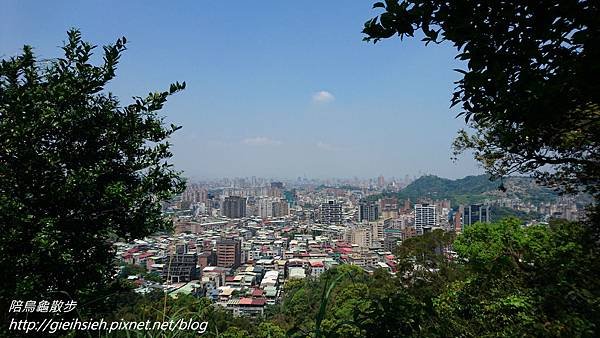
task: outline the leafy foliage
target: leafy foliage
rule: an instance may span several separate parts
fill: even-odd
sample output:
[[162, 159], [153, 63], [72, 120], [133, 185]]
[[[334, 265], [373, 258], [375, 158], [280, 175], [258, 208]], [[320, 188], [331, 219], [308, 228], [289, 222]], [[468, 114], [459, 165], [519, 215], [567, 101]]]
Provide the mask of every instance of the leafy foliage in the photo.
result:
[[507, 207], [496, 205], [492, 205], [490, 208], [490, 220], [494, 221], [501, 220], [505, 218], [514, 217], [518, 218], [523, 221], [542, 220], [543, 218], [543, 214], [533, 211], [528, 212]]
[[600, 57], [600, 7], [596, 1], [513, 1], [507, 2], [416, 0], [387, 0], [373, 5], [384, 12], [364, 23], [365, 40], [375, 42], [397, 35], [401, 38], [421, 35], [425, 44], [449, 41], [457, 48], [456, 58], [465, 62], [466, 70], [456, 69], [461, 75], [452, 99], [452, 105], [462, 105], [460, 114], [475, 132], [472, 136], [466, 131], [461, 131], [454, 144], [456, 154], [470, 148], [488, 172], [496, 177], [501, 177], [514, 173], [533, 173], [544, 182], [569, 192], [584, 190], [600, 198], [600, 148], [598, 143], [600, 132], [600, 66], [597, 61]]
[[[436, 337], [459, 336], [467, 337], [496, 336], [593, 337], [598, 332], [600, 304], [600, 286], [596, 277], [600, 271], [597, 245], [589, 238], [589, 228], [580, 224], [558, 221], [545, 225], [523, 227], [519, 219], [508, 219], [491, 224], [477, 223], [456, 238], [451, 234], [437, 231], [405, 241], [397, 250], [398, 270], [395, 277], [380, 269], [370, 276], [360, 270], [345, 266], [329, 271], [318, 280], [295, 281], [287, 286], [283, 304], [269, 318], [293, 336], [316, 336], [322, 306], [328, 308], [322, 320], [322, 335], [333, 337]], [[329, 289], [331, 279], [340, 281], [330, 291], [327, 303], [322, 296], [324, 291]], [[444, 250], [451, 246], [457, 251], [457, 258], [446, 255]], [[342, 278], [349, 268], [352, 272], [352, 278]]]
[[[466, 69], [455, 69], [462, 75], [453, 94], [452, 105], [461, 105], [460, 114], [474, 133], [461, 130], [454, 143], [455, 156], [466, 150], [472, 150], [476, 158], [493, 178], [504, 177], [513, 173], [532, 174], [540, 181], [562, 192], [587, 191], [598, 201], [600, 197], [600, 89], [598, 79], [600, 72], [600, 7], [595, 1], [518, 1], [506, 2], [415, 0], [388, 0], [375, 3], [373, 7], [383, 9], [382, 14], [364, 23], [365, 40], [375, 42], [397, 35], [401, 38], [420, 35], [425, 44], [449, 41], [457, 48], [456, 58], [464, 62]], [[586, 224], [560, 222], [523, 228], [519, 220], [507, 220], [492, 224], [478, 224], [466, 230], [453, 245], [467, 276], [448, 284], [434, 299], [434, 308], [438, 321], [432, 328], [431, 335], [460, 336], [596, 336], [598, 331], [599, 287], [596, 277], [600, 272], [598, 261], [598, 231], [600, 214], [597, 206], [592, 208]]]
[[[231, 313], [213, 304], [206, 298], [196, 298], [190, 295], [179, 294], [176, 299], [166, 295], [161, 291], [156, 291], [143, 296], [130, 292], [128, 302], [121, 305], [112, 313], [104, 318], [117, 321], [122, 320], [140, 322], [156, 322], [171, 321], [176, 322], [181, 319], [185, 321], [207, 322], [206, 331], [201, 336], [212, 337], [246, 337], [258, 335], [257, 329], [264, 328], [267, 333], [272, 333], [273, 337], [277, 337], [278, 329], [271, 327], [267, 321], [259, 326], [254, 325], [249, 319], [241, 317], [233, 317]], [[126, 330], [111, 333], [110, 337], [128, 337], [133, 336], [146, 337], [150, 336], [159, 337], [194, 337], [198, 336], [197, 332], [176, 330], [174, 331], [152, 330], [145, 331]]]
[[185, 88], [185, 84], [174, 83], [167, 91], [148, 94], [145, 98], [135, 96], [132, 104], [122, 107], [116, 97], [104, 91], [105, 85], [115, 77], [116, 67], [126, 46], [126, 38], [118, 39], [114, 44], [102, 47], [103, 59], [101, 65], [94, 65], [91, 60], [97, 47], [82, 40], [79, 30], [68, 31], [68, 39], [62, 48], [65, 57], [43, 62], [37, 61], [31, 47], [25, 46], [21, 55], [0, 62], [0, 265], [4, 271], [10, 271], [0, 282], [1, 307], [6, 308], [5, 300], [55, 298], [57, 292], [66, 292], [81, 304], [100, 293], [112, 279], [114, 252], [110, 241], [117, 236], [126, 239], [139, 238], [170, 225], [161, 215], [160, 202], [183, 189], [184, 182], [167, 161], [172, 155], [166, 140], [179, 126], [165, 126], [159, 112], [170, 95]]
[[465, 231], [453, 245], [459, 256], [467, 261], [466, 266], [471, 273], [469, 278], [454, 284], [450, 290], [437, 299], [439, 311], [454, 321], [452, 335], [470, 334], [474, 335], [494, 333], [505, 336], [529, 335], [544, 336], [594, 336], [599, 327], [600, 285], [596, 277], [600, 271], [598, 260], [598, 248], [589, 235], [590, 229], [578, 224], [561, 221], [552, 222], [550, 226], [540, 225], [523, 228], [517, 219], [508, 219], [494, 224], [477, 224]]

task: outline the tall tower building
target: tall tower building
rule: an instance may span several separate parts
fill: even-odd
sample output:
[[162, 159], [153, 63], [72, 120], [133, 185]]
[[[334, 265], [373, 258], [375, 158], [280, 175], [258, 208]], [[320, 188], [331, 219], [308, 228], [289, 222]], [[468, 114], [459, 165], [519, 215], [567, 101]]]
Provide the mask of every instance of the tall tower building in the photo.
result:
[[184, 243], [175, 245], [175, 250], [166, 257], [164, 266], [161, 274], [163, 279], [174, 283], [187, 282], [192, 280], [197, 277], [198, 272], [196, 266], [198, 260], [196, 252], [188, 252], [188, 245]]
[[187, 201], [194, 203], [197, 202], [202, 203], [206, 203], [208, 199], [208, 190], [204, 188], [197, 184], [190, 184], [182, 194], [182, 200]]
[[454, 213], [453, 218], [453, 227], [455, 232], [457, 233], [461, 233], [463, 228], [462, 224], [463, 224], [462, 220], [464, 212], [464, 208], [463, 206], [459, 206], [458, 210]]
[[265, 219], [268, 218], [273, 217], [273, 202], [271, 198], [261, 198], [258, 202], [258, 214], [261, 218]]
[[346, 234], [346, 240], [351, 243], [356, 244], [362, 248], [369, 248], [372, 244], [372, 232], [370, 228], [366, 226], [362, 226], [354, 228], [347, 229]]
[[398, 202], [397, 198], [382, 198], [379, 203], [380, 203], [380, 209], [379, 209], [381, 217], [385, 218], [383, 219], [396, 218], [398, 215]]
[[378, 178], [378, 186], [381, 188], [385, 186], [385, 180], [384, 176], [380, 175]]
[[271, 182], [271, 188], [283, 190], [284, 186], [282, 182]]
[[372, 235], [372, 242], [374, 243], [378, 241], [383, 241], [385, 236], [384, 235], [384, 221], [376, 221], [374, 222], [370, 222], [371, 229]]
[[423, 204], [415, 204], [414, 208], [415, 212], [415, 229], [417, 235], [422, 235], [424, 232], [426, 230], [436, 226], [436, 222], [437, 218], [435, 205]]
[[369, 222], [376, 221], [379, 217], [379, 207], [376, 202], [366, 201], [364, 200], [359, 203], [359, 213], [358, 218], [359, 222], [365, 221]]
[[342, 205], [332, 200], [326, 203], [322, 203], [319, 208], [320, 215], [319, 216], [320, 223], [327, 224], [342, 224]]
[[287, 200], [283, 199], [279, 199], [281, 200], [275, 201], [272, 204], [272, 216], [275, 217], [283, 217], [288, 215], [289, 213], [289, 208]]
[[217, 266], [221, 267], [232, 268], [237, 268], [241, 263], [241, 243], [237, 240], [226, 239], [222, 240], [219, 240], [216, 244]]
[[246, 216], [246, 198], [238, 196], [229, 196], [224, 199], [223, 205], [223, 216], [230, 218], [242, 218]]
[[482, 204], [472, 204], [464, 208], [463, 217], [463, 227], [465, 228], [477, 222], [481, 222], [488, 223], [490, 222], [490, 206]]

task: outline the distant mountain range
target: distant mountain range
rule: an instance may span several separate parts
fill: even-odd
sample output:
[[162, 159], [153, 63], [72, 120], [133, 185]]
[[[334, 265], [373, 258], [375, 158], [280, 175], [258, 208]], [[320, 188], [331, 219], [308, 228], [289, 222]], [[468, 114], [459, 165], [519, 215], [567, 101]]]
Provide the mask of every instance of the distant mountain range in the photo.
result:
[[554, 201], [559, 196], [556, 192], [548, 188], [538, 185], [534, 179], [526, 177], [509, 177], [504, 179], [505, 193], [499, 189], [500, 181], [490, 181], [487, 175], [470, 176], [460, 179], [453, 180], [443, 178], [433, 175], [427, 175], [419, 178], [400, 191], [397, 196], [401, 199], [405, 199], [409, 198], [412, 202], [427, 198], [435, 200], [447, 199], [451, 200], [452, 205], [474, 203], [502, 198], [516, 198], [533, 203], [548, 202]]

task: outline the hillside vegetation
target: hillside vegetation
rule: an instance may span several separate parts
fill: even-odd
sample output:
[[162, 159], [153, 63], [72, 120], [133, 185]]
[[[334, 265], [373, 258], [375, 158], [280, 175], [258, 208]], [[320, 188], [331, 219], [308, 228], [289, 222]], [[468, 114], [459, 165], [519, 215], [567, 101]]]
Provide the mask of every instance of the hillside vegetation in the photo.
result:
[[558, 197], [557, 193], [550, 189], [536, 184], [535, 179], [524, 177], [509, 177], [504, 180], [504, 186], [507, 190], [503, 192], [499, 189], [500, 185], [500, 181], [490, 181], [487, 175], [468, 176], [461, 179], [454, 180], [443, 178], [433, 175], [427, 175], [419, 178], [400, 191], [397, 195], [400, 199], [409, 199], [414, 202], [425, 199], [430, 199], [434, 200], [447, 199], [451, 200], [452, 205], [475, 203], [487, 200], [493, 200], [503, 198], [517, 198], [524, 201], [536, 203], [553, 201]]

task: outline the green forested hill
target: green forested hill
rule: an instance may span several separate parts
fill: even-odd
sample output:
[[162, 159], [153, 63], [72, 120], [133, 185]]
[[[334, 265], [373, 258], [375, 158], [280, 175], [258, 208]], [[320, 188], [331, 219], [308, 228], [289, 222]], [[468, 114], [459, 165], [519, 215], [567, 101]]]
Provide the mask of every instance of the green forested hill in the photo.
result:
[[499, 191], [500, 181], [490, 181], [487, 175], [469, 176], [455, 180], [447, 179], [432, 175], [427, 175], [419, 178], [400, 191], [397, 196], [402, 199], [409, 199], [412, 201], [417, 201], [421, 199], [431, 199], [436, 200], [443, 199], [447, 199], [451, 200], [453, 205], [480, 202], [487, 199], [510, 198], [519, 198], [525, 201], [530, 201], [535, 203], [552, 201], [559, 195], [550, 189], [537, 185], [533, 179], [525, 177], [510, 177], [505, 179], [504, 184], [506, 192]]

